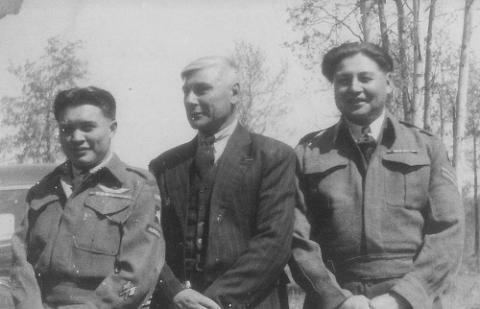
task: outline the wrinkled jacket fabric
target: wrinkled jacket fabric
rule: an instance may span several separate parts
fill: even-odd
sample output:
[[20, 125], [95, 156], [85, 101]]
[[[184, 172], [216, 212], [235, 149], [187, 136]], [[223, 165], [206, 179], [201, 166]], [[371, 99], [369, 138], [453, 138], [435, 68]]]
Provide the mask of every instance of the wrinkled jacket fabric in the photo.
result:
[[[295, 154], [291, 148], [275, 140], [251, 133], [238, 125], [229, 140], [224, 152], [220, 157], [210, 200], [208, 236], [203, 276], [207, 287], [200, 292], [215, 301], [223, 308], [236, 308], [277, 309], [286, 308], [286, 281], [282, 281], [283, 269], [290, 256], [291, 241], [293, 229], [293, 213], [295, 201]], [[150, 167], [157, 179], [162, 197], [163, 215], [162, 225], [165, 235], [167, 250], [166, 264], [160, 276], [156, 294], [151, 302], [156, 304], [154, 308], [174, 308], [172, 300], [177, 293], [185, 288], [182, 283], [186, 280], [185, 273], [185, 234], [190, 185], [190, 175], [198, 141], [194, 139], [163, 154], [151, 162]]]
[[[445, 148], [437, 138], [426, 132], [387, 115], [381, 137], [368, 166], [363, 163], [360, 151], [343, 120], [332, 127], [306, 136], [296, 148], [298, 159], [299, 193], [293, 252], [294, 259], [293, 270], [307, 291], [306, 307], [323, 304], [323, 308], [334, 308], [340, 304], [353, 292], [352, 285], [366, 281], [375, 282], [389, 281], [389, 284], [367, 296], [371, 297], [388, 292], [395, 292], [407, 300], [414, 309], [431, 308], [434, 301], [444, 290], [458, 267], [463, 246], [463, 208], [455, 177], [455, 173], [448, 160]], [[327, 269], [317, 260], [322, 258]], [[321, 254], [317, 244], [321, 246]]]
[[27, 259], [33, 265], [41, 291], [45, 308], [138, 308], [151, 294], [164, 260], [164, 242], [160, 222], [160, 200], [155, 182], [148, 172], [127, 166], [114, 156], [106, 165], [87, 180], [78, 191], [74, 192], [67, 198], [60, 183], [60, 177], [70, 168], [68, 162], [58, 167], [30, 190], [27, 199], [29, 208], [27, 217], [23, 224], [26, 235]]

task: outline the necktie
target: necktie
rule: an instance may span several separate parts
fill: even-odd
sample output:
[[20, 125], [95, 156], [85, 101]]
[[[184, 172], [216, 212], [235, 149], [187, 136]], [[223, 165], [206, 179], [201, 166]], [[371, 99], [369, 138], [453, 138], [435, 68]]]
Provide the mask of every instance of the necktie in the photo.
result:
[[215, 156], [214, 155], [214, 144], [215, 138], [212, 134], [212, 136], [207, 136], [201, 139], [198, 144], [197, 151], [195, 157], [195, 166], [199, 175], [202, 179], [207, 176], [210, 171], [214, 165]]
[[81, 187], [83, 183], [86, 179], [88, 177], [89, 173], [88, 172], [86, 173], [80, 174], [75, 177], [73, 177], [72, 182], [72, 189], [74, 192], [78, 191], [80, 187]]
[[374, 151], [376, 147], [376, 142], [374, 138], [372, 136], [370, 127], [367, 126], [362, 128], [362, 134], [360, 138], [358, 139], [357, 143], [359, 147], [367, 162], [369, 162], [372, 154]]

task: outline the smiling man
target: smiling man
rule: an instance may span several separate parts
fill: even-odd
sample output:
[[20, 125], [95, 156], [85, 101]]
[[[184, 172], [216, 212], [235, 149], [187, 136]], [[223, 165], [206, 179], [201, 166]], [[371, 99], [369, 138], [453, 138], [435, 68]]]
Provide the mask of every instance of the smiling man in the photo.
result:
[[192, 62], [182, 71], [184, 99], [187, 118], [190, 125], [199, 132], [193, 140], [168, 151], [152, 161], [150, 166], [158, 182], [162, 198], [163, 216], [162, 224], [166, 240], [167, 254], [167, 264], [161, 274], [151, 308], [159, 309], [176, 308], [233, 308], [283, 309], [288, 307], [283, 269], [289, 257], [293, 227], [295, 154], [291, 148], [277, 141], [248, 131], [238, 123], [235, 113], [235, 107], [239, 99], [239, 86], [235, 63], [224, 57], [205, 57]]
[[391, 96], [393, 61], [380, 47], [369, 43], [346, 43], [330, 50], [325, 56], [322, 65], [322, 72], [334, 87], [336, 104], [343, 117], [332, 127], [305, 136], [296, 148], [298, 158], [299, 196], [293, 244], [292, 274], [307, 292], [304, 308], [375, 309], [412, 309], [442, 308], [441, 298], [458, 266], [463, 246], [463, 206], [457, 187], [454, 171], [447, 158], [442, 142], [429, 133], [399, 120], [386, 111], [385, 105]]
[[147, 171], [127, 166], [111, 151], [111, 142], [117, 127], [115, 116], [116, 105], [113, 96], [107, 91], [94, 87], [70, 89], [59, 93], [54, 102], [54, 114], [59, 126], [60, 143], [68, 160], [43, 179], [29, 191], [27, 199], [29, 207], [27, 216], [23, 223], [23, 236], [26, 241], [27, 259], [33, 266], [41, 292], [42, 301], [46, 308], [78, 309], [97, 308], [139, 308], [151, 295], [164, 260], [164, 244], [160, 221], [160, 199], [154, 179]]

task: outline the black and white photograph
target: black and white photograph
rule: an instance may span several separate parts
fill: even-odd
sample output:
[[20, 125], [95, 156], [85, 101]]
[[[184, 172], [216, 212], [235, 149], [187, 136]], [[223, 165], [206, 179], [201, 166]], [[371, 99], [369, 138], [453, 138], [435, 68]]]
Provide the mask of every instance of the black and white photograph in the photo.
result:
[[0, 0], [0, 309], [480, 309], [480, 171], [480, 0]]

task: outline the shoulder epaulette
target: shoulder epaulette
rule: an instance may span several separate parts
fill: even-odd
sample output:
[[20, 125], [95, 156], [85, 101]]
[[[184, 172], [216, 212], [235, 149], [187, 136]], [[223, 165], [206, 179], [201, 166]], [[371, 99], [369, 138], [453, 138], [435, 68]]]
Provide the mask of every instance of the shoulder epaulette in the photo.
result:
[[415, 125], [405, 121], [399, 120], [399, 124], [400, 123], [410, 128], [414, 128], [418, 130], [420, 132], [430, 136], [433, 136], [433, 132], [432, 134], [431, 132], [421, 128]]
[[145, 169], [132, 166], [129, 166], [129, 164], [126, 168], [127, 171], [130, 171], [136, 174], [142, 178], [146, 180], [151, 180], [152, 178], [151, 174], [146, 170]]
[[310, 142], [317, 136], [326, 130], [327, 129], [323, 129], [321, 130], [315, 131], [310, 133], [306, 135], [300, 139], [299, 144], [308, 144]]
[[51, 172], [46, 175], [42, 178], [37, 181], [29, 190], [26, 198], [28, 202], [33, 196], [40, 195], [45, 193], [49, 190], [57, 185], [58, 178], [56, 177], [55, 177], [59, 167], [57, 167]]

